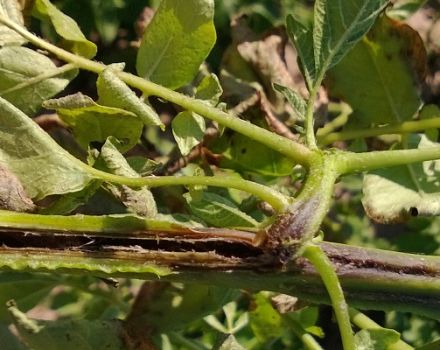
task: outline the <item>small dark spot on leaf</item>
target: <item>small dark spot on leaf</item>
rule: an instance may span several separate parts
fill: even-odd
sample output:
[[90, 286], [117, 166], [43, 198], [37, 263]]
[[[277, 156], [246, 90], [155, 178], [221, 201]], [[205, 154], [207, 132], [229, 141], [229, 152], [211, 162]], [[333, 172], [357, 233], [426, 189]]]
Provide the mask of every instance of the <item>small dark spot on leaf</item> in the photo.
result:
[[240, 154], [246, 154], [247, 150], [246, 148], [242, 148], [240, 152], [242, 153]]
[[414, 217], [418, 216], [419, 212], [418, 214], [418, 209], [415, 207], [411, 207], [409, 210], [410, 215]]

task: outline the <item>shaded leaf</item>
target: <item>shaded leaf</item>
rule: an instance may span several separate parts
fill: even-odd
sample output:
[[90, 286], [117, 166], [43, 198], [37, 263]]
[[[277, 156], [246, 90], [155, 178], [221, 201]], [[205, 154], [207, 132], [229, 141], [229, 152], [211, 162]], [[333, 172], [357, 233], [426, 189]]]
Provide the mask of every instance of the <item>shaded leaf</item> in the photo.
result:
[[[108, 184], [107, 186], [115, 196], [121, 200], [128, 210], [141, 216], [150, 217], [154, 217], [157, 213], [156, 203], [150, 190], [145, 186], [136, 190], [124, 185], [114, 185]], [[119, 144], [116, 139], [109, 138], [102, 147], [97, 164], [103, 163], [105, 170], [117, 175], [128, 177], [141, 177], [138, 173], [132, 169], [125, 158], [119, 151], [117, 147]]]
[[390, 329], [364, 329], [360, 331], [355, 334], [355, 340], [356, 350], [388, 350], [389, 346], [397, 342], [400, 338], [399, 333], [395, 331]]
[[259, 223], [254, 219], [245, 213], [239, 210], [239, 209], [234, 203], [220, 195], [210, 192], [195, 192], [191, 194], [187, 193], [183, 195], [188, 204], [193, 214], [199, 217], [210, 225], [218, 227], [258, 227]]
[[77, 24], [72, 18], [66, 15], [59, 10], [48, 0], [35, 0], [35, 4], [33, 10], [36, 15], [43, 20], [51, 22], [56, 32], [63, 40], [63, 45], [74, 53], [90, 59], [95, 56], [97, 51], [97, 46], [86, 38]]
[[0, 324], [0, 344], [2, 344], [2, 350], [30, 350], [22, 344], [19, 340], [9, 329], [8, 325], [4, 324]]
[[257, 173], [268, 176], [285, 176], [291, 174], [294, 165], [292, 161], [283, 156], [279, 153], [265, 146], [260, 143], [240, 134], [235, 134], [231, 137], [230, 146], [224, 154], [221, 163], [221, 167], [229, 167]]
[[173, 119], [172, 124], [172, 131], [175, 139], [180, 150], [181, 154], [185, 156], [189, 154], [193, 147], [199, 144], [203, 139], [206, 128], [205, 122], [204, 118], [192, 112], [186, 111], [180, 113]]
[[72, 320], [50, 321], [39, 321], [30, 319], [23, 313], [12, 303], [9, 303], [9, 311], [20, 336], [28, 346], [35, 350], [57, 350], [61, 349], [68, 350], [88, 349], [92, 350], [125, 350], [126, 348], [122, 339], [123, 328], [121, 321], [106, 321]]
[[180, 87], [192, 80], [196, 74], [201, 64], [208, 55], [216, 40], [215, 28], [213, 23], [214, 9], [214, 0], [188, 0], [184, 2], [177, 0], [163, 0], [154, 17], [146, 29], [144, 33], [137, 57], [136, 68], [139, 75], [156, 83], [172, 89]]
[[[437, 105], [431, 104], [427, 104], [429, 105], [424, 105], [421, 109], [419, 113], [419, 116], [420, 120], [435, 118], [440, 118], [440, 109]], [[437, 141], [439, 136], [439, 132], [437, 128], [433, 129], [424, 130], [426, 135], [431, 141], [435, 142]]]
[[305, 117], [306, 111], [307, 106], [306, 102], [300, 94], [295, 91], [294, 91], [287, 87], [274, 83], [273, 85], [275, 90], [283, 94], [294, 109], [297, 115], [301, 117]]
[[80, 93], [75, 94], [43, 102], [45, 108], [56, 110], [61, 119], [71, 128], [77, 141], [83, 148], [87, 149], [92, 142], [105, 142], [107, 138], [111, 136], [115, 137], [121, 141], [121, 150], [124, 152], [135, 146], [138, 142], [142, 133], [143, 125], [142, 121], [133, 113], [124, 109], [105, 106], [95, 103], [91, 98]]
[[[371, 172], [364, 176], [363, 193], [363, 197], [362, 202], [368, 215], [376, 221], [383, 223], [400, 222], [412, 216], [427, 216], [440, 215], [440, 160], [434, 160], [417, 164], [387, 168]], [[420, 148], [440, 147], [438, 143], [434, 143], [430, 141], [424, 136], [414, 136], [411, 140], [410, 146], [414, 146]]]
[[16, 175], [31, 198], [40, 199], [52, 194], [62, 194], [82, 190], [94, 177], [86, 171], [84, 165], [62, 148], [35, 123], [22, 112], [0, 97], [0, 161]]
[[[59, 69], [55, 65], [49, 58], [33, 50], [23, 47], [5, 47], [0, 50], [0, 95], [4, 98], [23, 111], [27, 115], [32, 116], [41, 109], [42, 102], [62, 91], [77, 74], [78, 70], [76, 69], [56, 74]], [[53, 77], [46, 77], [53, 73]]]
[[99, 98], [98, 102], [104, 105], [124, 109], [137, 115], [144, 124], [148, 126], [151, 125], [159, 125], [163, 130], [166, 126], [161, 122], [159, 117], [152, 107], [141, 101], [131, 89], [114, 73], [115, 65], [113, 65], [103, 71], [99, 76], [97, 82], [97, 87]]
[[383, 16], [377, 23], [367, 37], [363, 40], [333, 69], [329, 73], [326, 83], [331, 96], [341, 98], [350, 104], [353, 110], [349, 121], [359, 127], [364, 127], [371, 124], [378, 125], [389, 123], [399, 123], [411, 119], [418, 109], [421, 103], [419, 95], [418, 79], [413, 73], [413, 65], [418, 64], [424, 66], [426, 60], [424, 48], [420, 38], [416, 32], [406, 25], [400, 24]]
[[319, 0], [315, 1], [314, 14], [313, 42], [316, 74], [316, 78], [323, 74], [329, 69], [337, 64], [344, 56], [369, 30], [374, 23], [375, 19], [382, 11], [388, 3], [388, 0], [354, 0], [348, 1], [336, 0]]
[[117, 0], [93, 0], [89, 2], [94, 15], [94, 20], [96, 28], [102, 40], [105, 44], [109, 44], [116, 38], [120, 24], [120, 20], [119, 15], [121, 5], [121, 1]]
[[[0, 2], [0, 15], [13, 21], [22, 26], [24, 26], [24, 22], [20, 4], [18, 0], [4, 0]], [[28, 41], [15, 31], [9, 28], [4, 25], [0, 25], [0, 46], [11, 45], [22, 45]]]

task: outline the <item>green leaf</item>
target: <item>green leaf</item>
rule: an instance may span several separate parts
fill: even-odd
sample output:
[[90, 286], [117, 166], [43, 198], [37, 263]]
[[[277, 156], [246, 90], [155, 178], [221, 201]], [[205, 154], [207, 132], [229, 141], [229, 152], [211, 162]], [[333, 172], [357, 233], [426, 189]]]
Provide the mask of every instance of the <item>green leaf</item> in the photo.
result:
[[196, 90], [195, 98], [204, 100], [215, 106], [219, 101], [221, 95], [222, 95], [223, 91], [218, 78], [215, 74], [211, 73], [203, 78], [197, 87]]
[[12, 173], [0, 163], [0, 208], [2, 209], [20, 212], [32, 211], [36, 208], [31, 199], [27, 195], [22, 185], [16, 176]]
[[[427, 104], [422, 107], [419, 112], [419, 116], [420, 120], [435, 118], [439, 118], [440, 116], [440, 107], [434, 104]], [[435, 142], [438, 140], [439, 132], [437, 128], [433, 129], [424, 130], [426, 135], [431, 141]]]
[[214, 0], [187, 0], [183, 2], [179, 0], [163, 0], [153, 19], [146, 29], [144, 33], [137, 57], [136, 68], [139, 75], [156, 83], [171, 89], [176, 89], [191, 81], [198, 71], [199, 67], [211, 50], [216, 40], [215, 28], [213, 23], [214, 9]]
[[383, 16], [373, 28], [369, 35], [360, 42], [356, 46], [336, 67], [329, 72], [326, 82], [329, 92], [332, 97], [340, 98], [349, 103], [353, 110], [349, 123], [353, 124], [360, 128], [372, 125], [381, 125], [389, 123], [399, 123], [411, 119], [418, 109], [421, 103], [419, 95], [418, 80], [412, 67], [417, 64], [423, 66], [425, 61], [423, 44], [416, 32], [407, 26], [399, 24]]
[[175, 139], [180, 150], [181, 154], [185, 156], [189, 154], [191, 150], [203, 140], [204, 135], [206, 128], [205, 122], [204, 118], [194, 113], [187, 111], [185, 111], [180, 113], [173, 119], [172, 124], [172, 131]]
[[280, 337], [283, 333], [282, 318], [279, 314], [273, 307], [268, 299], [262, 292], [261, 292], [254, 295], [254, 301], [255, 307], [250, 313], [250, 324], [253, 331], [257, 339], [261, 342], [267, 342], [275, 339]]
[[347, 53], [369, 30], [374, 23], [376, 18], [388, 4], [388, 0], [353, 0], [349, 1], [335, 0], [319, 0], [315, 1], [314, 14], [313, 42], [316, 74], [317, 79], [328, 70], [339, 62]]
[[304, 26], [292, 16], [290, 15], [286, 19], [287, 32], [298, 53], [298, 59], [299, 65], [304, 77], [307, 86], [310, 92], [313, 88], [313, 84], [315, 80], [316, 73], [315, 68], [315, 62], [313, 46], [313, 30]]
[[[383, 169], [368, 173], [364, 178], [362, 203], [368, 215], [376, 221], [383, 223], [400, 222], [412, 216], [427, 216], [440, 215], [440, 160], [434, 160], [412, 165], [401, 166]], [[434, 147], [440, 147], [439, 143], [434, 143], [430, 141], [424, 136], [414, 136], [410, 141], [410, 146], [414, 146], [420, 149]]]
[[80, 349], [89, 350], [126, 350], [121, 334], [123, 333], [122, 323], [119, 321], [106, 321], [72, 320], [50, 321], [39, 321], [30, 319], [15, 306], [14, 304], [10, 303], [9, 310], [20, 336], [28, 346], [34, 350], [57, 350], [61, 349], [68, 350], [76, 350]]
[[[22, 13], [20, 4], [18, 0], [4, 0], [0, 2], [0, 15], [13, 21], [24, 27], [24, 21]], [[28, 41], [15, 31], [9, 28], [4, 25], [0, 25], [0, 46], [11, 45], [22, 45]]]
[[60, 283], [56, 275], [42, 274], [34, 274], [19, 272], [2, 272], [0, 275], [0, 321], [10, 321], [7, 308], [5, 307], [7, 301], [14, 298], [19, 307], [25, 311], [29, 310], [45, 299], [52, 289]]
[[306, 102], [299, 93], [296, 92], [287, 87], [274, 83], [273, 86], [275, 90], [283, 94], [287, 100], [294, 109], [297, 115], [301, 117], [305, 117], [306, 111], [307, 106]]
[[237, 292], [231, 289], [208, 285], [192, 284], [173, 284], [163, 283], [161, 284], [151, 285], [151, 296], [152, 300], [148, 303], [143, 304], [147, 306], [145, 310], [138, 309], [135, 312], [140, 315], [138, 320], [151, 327], [158, 333], [173, 331], [186, 328], [189, 322], [197, 321], [207, 315], [217, 311], [225, 304], [237, 297]]
[[62, 91], [77, 74], [78, 70], [74, 69], [66, 72], [60, 71], [51, 60], [47, 57], [33, 50], [23, 47], [5, 47], [0, 50], [0, 95], [20, 109], [27, 115], [32, 116], [41, 109], [42, 102]]
[[389, 329], [385, 329], [364, 329], [355, 334], [355, 338], [356, 350], [388, 350], [389, 346], [397, 342], [400, 338], [399, 333], [393, 330]]
[[137, 115], [144, 124], [148, 126], [151, 125], [157, 125], [164, 129], [165, 127], [157, 114], [152, 107], [140, 100], [136, 95], [114, 72], [118, 68], [114, 67], [117, 65], [112, 65], [100, 74], [97, 81], [97, 87], [99, 98], [98, 102], [104, 105], [124, 109]]
[[120, 140], [122, 144], [121, 150], [124, 152], [134, 147], [138, 142], [142, 133], [143, 125], [142, 121], [133, 113], [128, 110], [100, 105], [94, 102], [91, 98], [80, 93], [75, 94], [56, 99], [45, 101], [42, 105], [46, 108], [56, 110], [61, 119], [71, 128], [77, 141], [84, 149], [88, 149], [90, 142], [105, 142], [108, 137], [112, 136]]
[[246, 349], [242, 346], [240, 344], [234, 336], [234, 335], [230, 334], [228, 335], [222, 335], [217, 343], [214, 347], [213, 350], [244, 350]]
[[259, 223], [251, 217], [243, 212], [231, 201], [217, 194], [210, 192], [199, 192], [197, 191], [191, 194], [187, 193], [183, 195], [188, 204], [193, 214], [199, 217], [210, 225], [218, 227], [258, 227]]
[[71, 18], [60, 11], [48, 0], [35, 0], [35, 4], [33, 10], [37, 17], [41, 18], [43, 20], [51, 22], [56, 32], [63, 40], [63, 46], [75, 53], [87, 58], [91, 58], [95, 56], [97, 51], [96, 45], [87, 39], [81, 31], [76, 22]]
[[52, 194], [61, 194], [78, 191], [85, 187], [94, 177], [86, 171], [84, 165], [62, 148], [34, 122], [18, 109], [0, 97], [0, 161], [19, 178], [27, 193], [31, 198], [40, 199]]
[[267, 176], [286, 176], [291, 174], [294, 165], [292, 161], [275, 151], [258, 142], [240, 134], [236, 133], [231, 138], [229, 147], [223, 155], [221, 162], [222, 167], [244, 170]]
[[[121, 200], [128, 210], [141, 216], [148, 217], [154, 217], [157, 213], [156, 203], [151, 192], [147, 186], [137, 189], [133, 189], [124, 185], [114, 185], [108, 184], [107, 186], [115, 196]], [[102, 147], [99, 158], [95, 164], [99, 167], [99, 164], [104, 163], [104, 170], [108, 171], [114, 174], [127, 177], [141, 177], [138, 173], [131, 168], [127, 161], [117, 148], [118, 143], [116, 139], [109, 138]]]
[[117, 36], [120, 25], [120, 21], [119, 14], [121, 10], [121, 0], [93, 0], [89, 2], [93, 13], [93, 15], [96, 28], [104, 44], [110, 44]]

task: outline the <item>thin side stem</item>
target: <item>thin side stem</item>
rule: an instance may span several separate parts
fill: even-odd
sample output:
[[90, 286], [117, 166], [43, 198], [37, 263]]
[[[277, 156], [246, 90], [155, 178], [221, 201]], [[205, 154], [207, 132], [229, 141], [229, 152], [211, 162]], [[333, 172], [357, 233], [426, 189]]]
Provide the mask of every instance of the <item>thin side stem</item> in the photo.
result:
[[[273, 149], [281, 153], [302, 165], [308, 166], [309, 158], [311, 153], [309, 149], [302, 144], [278, 135], [241, 119], [234, 115], [222, 111], [206, 104], [205, 102], [197, 100], [161, 86], [129, 73], [123, 72], [117, 72], [118, 76], [126, 83], [132, 87], [140, 89], [144, 94], [157, 96], [203, 116], [233, 130], [260, 142]], [[100, 74], [106, 67], [106, 65], [78, 56], [60, 48], [32, 34], [25, 28], [3, 16], [0, 16], [0, 22], [21, 35], [33, 44], [52, 53], [64, 61], [75, 64], [79, 68]]]
[[[350, 317], [353, 323], [357, 326], [362, 329], [383, 329], [383, 327], [378, 324], [367, 316], [361, 312], [351, 307], [349, 310]], [[413, 347], [401, 340], [400, 340], [395, 343], [389, 346], [388, 346], [387, 350], [414, 350], [414, 347]]]
[[381, 127], [368, 128], [357, 130], [352, 130], [330, 133], [326, 135], [318, 134], [318, 143], [323, 146], [328, 145], [336, 141], [343, 141], [361, 138], [371, 137], [390, 134], [404, 134], [433, 129], [440, 128], [440, 117], [434, 117], [434, 118], [412, 121], [403, 122], [403, 123], [395, 125], [389, 125]]
[[329, 294], [338, 324], [342, 340], [344, 350], [350, 350], [355, 349], [355, 342], [350, 320], [347, 304], [337, 275], [330, 260], [319, 246], [310, 244], [304, 249], [303, 256], [309, 260], [319, 273]]
[[354, 173], [373, 170], [381, 168], [403, 165], [419, 162], [427, 161], [440, 158], [440, 147], [431, 147], [429, 148], [402, 150], [376, 151], [359, 153], [341, 152], [335, 155], [337, 158], [337, 167], [339, 174], [343, 175], [344, 174]]
[[69, 63], [59, 67], [57, 67], [50, 71], [36, 76], [32, 78], [28, 79], [21, 83], [1, 92], [0, 96], [4, 96], [11, 93], [22, 89], [39, 83], [45, 80], [58, 76], [74, 69], [78, 68], [75, 64]]
[[315, 136], [314, 129], [314, 106], [319, 86], [315, 86], [310, 93], [310, 96], [307, 102], [307, 106], [305, 118], [306, 141], [307, 146], [312, 150], [316, 150], [318, 149]]
[[212, 186], [238, 189], [252, 194], [267, 202], [278, 212], [283, 212], [290, 203], [288, 197], [266, 186], [250, 181], [241, 179], [236, 177], [202, 176], [152, 176], [135, 178], [119, 176], [90, 168], [90, 172], [99, 179], [113, 183], [121, 184], [136, 187], [146, 186], [150, 188], [165, 186], [186, 185], [197, 185]]

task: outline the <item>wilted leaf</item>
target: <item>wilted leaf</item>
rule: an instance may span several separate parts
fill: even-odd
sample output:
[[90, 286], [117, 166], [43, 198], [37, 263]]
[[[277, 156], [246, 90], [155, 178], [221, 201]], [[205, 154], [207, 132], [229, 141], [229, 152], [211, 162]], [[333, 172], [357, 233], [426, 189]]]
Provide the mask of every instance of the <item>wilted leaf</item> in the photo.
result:
[[393, 330], [389, 329], [385, 329], [364, 329], [355, 334], [355, 338], [356, 350], [388, 350], [389, 346], [397, 342], [400, 338], [399, 333]]
[[377, 23], [367, 37], [360, 41], [356, 46], [335, 68], [330, 71], [326, 84], [331, 96], [341, 98], [350, 104], [353, 110], [350, 120], [359, 127], [364, 127], [372, 124], [379, 125], [390, 123], [399, 123], [411, 119], [420, 106], [420, 101], [418, 84], [419, 80], [413, 73], [413, 68], [415, 64], [425, 67], [425, 53], [423, 44], [417, 33], [408, 26], [383, 17]]
[[143, 125], [142, 121], [133, 113], [125, 109], [105, 106], [95, 103], [91, 98], [80, 93], [75, 94], [43, 102], [45, 108], [56, 110], [61, 119], [71, 128], [77, 141], [83, 148], [87, 149], [92, 142], [105, 142], [108, 137], [112, 136], [120, 140], [122, 144], [121, 151], [125, 152], [135, 146], [138, 142], [142, 133]]
[[388, 0], [354, 0], [349, 2], [340, 0], [319, 0], [315, 1], [314, 14], [313, 41], [316, 77], [324, 74], [327, 70], [336, 65], [369, 30], [374, 23], [375, 19], [382, 11], [388, 3]]
[[84, 320], [39, 321], [30, 319], [23, 313], [12, 303], [9, 303], [9, 311], [20, 336], [28, 346], [35, 350], [57, 350], [61, 349], [68, 350], [88, 349], [99, 350], [125, 350], [126, 348], [122, 339], [123, 328], [121, 322], [116, 320], [112, 321], [104, 321], [98, 320], [94, 321]]
[[84, 169], [84, 165], [62, 148], [34, 122], [22, 112], [0, 97], [0, 162], [14, 173], [18, 178], [31, 198], [40, 199], [52, 194], [61, 194], [78, 191], [85, 187], [94, 177]]
[[245, 213], [239, 210], [239, 208], [231, 201], [217, 194], [210, 192], [196, 192], [192, 194], [186, 193], [184, 196], [193, 214], [199, 217], [210, 225], [218, 227], [258, 227], [259, 223], [254, 219]]
[[22, 185], [16, 176], [12, 173], [0, 163], [0, 209], [4, 209], [19, 212], [32, 211], [36, 208], [32, 201], [27, 195]]
[[51, 23], [57, 34], [63, 39], [63, 43], [65, 47], [75, 53], [90, 59], [95, 56], [97, 51], [96, 45], [87, 39], [81, 31], [76, 22], [70, 17], [66, 15], [59, 10], [48, 0], [35, 0], [35, 4], [33, 10], [36, 15], [40, 18]]
[[[364, 197], [362, 201], [367, 214], [376, 221], [383, 223], [400, 222], [412, 216], [427, 216], [440, 215], [440, 161], [438, 160], [424, 162], [420, 164], [407, 165], [378, 170], [365, 175], [364, 179], [363, 190]], [[420, 148], [440, 147], [438, 143], [431, 142], [424, 136], [414, 136], [410, 145]]]
[[175, 139], [180, 150], [181, 154], [185, 156], [189, 154], [193, 147], [199, 144], [203, 139], [206, 127], [204, 118], [192, 112], [185, 111], [180, 113], [173, 119], [172, 124], [172, 131]]
[[114, 72], [114, 67], [111, 66], [104, 70], [99, 76], [97, 82], [97, 87], [99, 98], [98, 102], [104, 105], [124, 109], [133, 113], [140, 118], [145, 125], [157, 125], [164, 129], [164, 126], [159, 117], [152, 107], [140, 100], [136, 95]]
[[[108, 184], [107, 186], [116, 197], [120, 199], [125, 206], [131, 211], [141, 216], [150, 217], [154, 217], [157, 213], [157, 207], [153, 196], [150, 190], [145, 186], [138, 189], [133, 189], [124, 185], [114, 185]], [[98, 161], [98, 162], [102, 161], [104, 164], [105, 170], [117, 175], [129, 177], [140, 177], [140, 175], [131, 168], [127, 161], [115, 145], [119, 144], [115, 139], [109, 138], [102, 147]]]
[[145, 30], [137, 57], [136, 69], [139, 75], [156, 83], [172, 89], [180, 87], [189, 82], [196, 74], [201, 64], [208, 55], [216, 40], [215, 28], [213, 23], [214, 9], [214, 0], [187, 0], [183, 2], [179, 0], [163, 0], [153, 19]]
[[[0, 2], [0, 15], [13, 21], [19, 24], [19, 25], [24, 26], [24, 22], [20, 4], [19, 4], [18, 0], [4, 0]], [[20, 45], [26, 43], [27, 41], [26, 39], [15, 31], [3, 25], [0, 25], [0, 46], [11, 45]]]
[[[55, 73], [59, 70], [49, 58], [33, 50], [23, 47], [5, 47], [0, 50], [0, 95], [4, 98], [23, 111], [27, 115], [32, 116], [41, 109], [42, 102], [63, 90], [68, 84], [77, 74], [78, 70], [76, 69], [61, 73], [49, 78], [44, 77], [48, 74]], [[43, 76], [44, 78], [38, 79], [39, 76]]]

